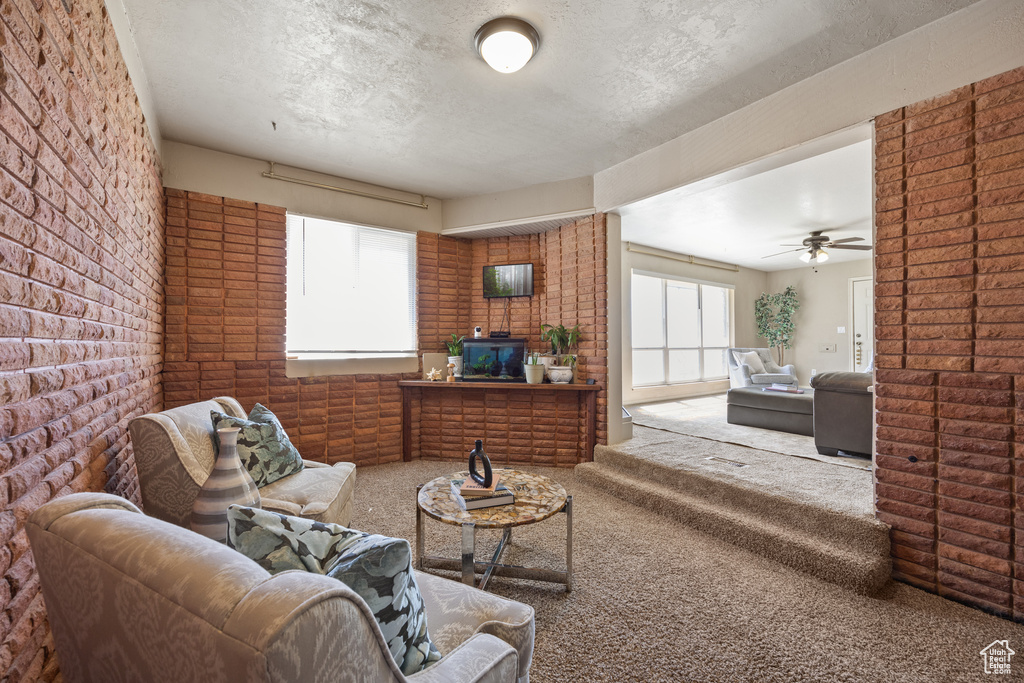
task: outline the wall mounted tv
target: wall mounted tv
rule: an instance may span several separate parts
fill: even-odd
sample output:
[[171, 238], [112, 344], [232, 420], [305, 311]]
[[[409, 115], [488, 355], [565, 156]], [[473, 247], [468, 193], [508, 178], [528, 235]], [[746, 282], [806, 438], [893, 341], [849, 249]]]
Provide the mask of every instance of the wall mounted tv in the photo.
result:
[[488, 298], [533, 296], [534, 292], [533, 269], [533, 263], [523, 263], [525, 264], [491, 265], [483, 266], [483, 297]]

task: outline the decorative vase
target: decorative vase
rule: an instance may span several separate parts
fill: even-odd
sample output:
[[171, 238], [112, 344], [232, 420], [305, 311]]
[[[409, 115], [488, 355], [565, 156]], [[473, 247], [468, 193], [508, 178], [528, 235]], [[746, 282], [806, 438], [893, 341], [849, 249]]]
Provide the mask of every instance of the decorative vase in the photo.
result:
[[571, 383], [573, 378], [573, 368], [570, 366], [552, 366], [548, 368], [548, 375], [552, 383], [565, 384]]
[[219, 451], [212, 471], [200, 490], [192, 506], [191, 519], [191, 530], [223, 543], [227, 541], [227, 509], [229, 505], [236, 504], [251, 507], [260, 507], [261, 503], [260, 493], [254, 481], [242, 464], [237, 452], [237, 439], [240, 428], [217, 429], [219, 440]]
[[529, 364], [524, 366], [524, 370], [527, 383], [532, 384], [537, 384], [542, 383], [545, 375], [545, 366], [542, 364], [537, 364], [535, 365]]
[[453, 375], [457, 378], [461, 378], [463, 375], [463, 358], [460, 354], [459, 356], [448, 356], [448, 364], [454, 364], [454, 370]]
[[[482, 444], [482, 440], [475, 440], [475, 448], [470, 453], [469, 464], [468, 468], [470, 477], [481, 486], [485, 488], [490, 487], [493, 481], [493, 475], [490, 461], [483, 449]], [[484, 474], [480, 475], [476, 470], [476, 461], [479, 456], [484, 469]]]

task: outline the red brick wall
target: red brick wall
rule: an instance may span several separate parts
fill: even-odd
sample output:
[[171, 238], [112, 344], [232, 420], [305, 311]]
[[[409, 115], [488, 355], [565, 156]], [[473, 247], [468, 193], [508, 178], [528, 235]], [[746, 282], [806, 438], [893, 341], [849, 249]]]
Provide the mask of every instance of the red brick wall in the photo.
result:
[[132, 417], [160, 408], [163, 233], [162, 192], [156, 155], [101, 0], [76, 0], [70, 14], [55, 0], [3, 0], [0, 4], [0, 232], [0, 504], [0, 669], [8, 680], [52, 680], [57, 670], [37, 577], [23, 525], [28, 515], [46, 500], [75, 491], [109, 491], [139, 503], [137, 480], [126, 425]]
[[167, 263], [166, 267], [167, 301], [164, 378], [165, 402], [168, 408], [222, 395], [235, 396], [247, 411], [258, 401], [274, 411], [304, 458], [330, 463], [349, 460], [358, 464], [377, 464], [401, 459], [401, 396], [398, 385], [401, 375], [353, 375], [294, 379], [285, 376], [285, 262], [286, 226], [285, 209], [167, 188]]
[[893, 574], [897, 579], [1007, 617], [1024, 618], [1024, 516], [1017, 498], [1024, 486], [1024, 359], [1024, 70], [1018, 69], [876, 118], [876, 285], [877, 517], [892, 525]]
[[[453, 332], [470, 335], [475, 324], [484, 328], [484, 333], [500, 328], [505, 300], [482, 297], [482, 265], [533, 262], [535, 287], [533, 298], [512, 298], [505, 326], [513, 336], [526, 338], [532, 350], [550, 350], [549, 344], [540, 341], [541, 323], [580, 325], [582, 334], [579, 352], [579, 375], [607, 386], [607, 267], [605, 215], [597, 214], [550, 232], [534, 235], [467, 240], [422, 233], [418, 236], [419, 332], [421, 351], [444, 351], [443, 340]], [[414, 457], [451, 458], [467, 452], [476, 438], [484, 438], [487, 451], [497, 462], [572, 466], [593, 456], [583, 452], [582, 408], [576, 395], [565, 392], [515, 392], [467, 390], [454, 394], [433, 392], [423, 392], [415, 418]], [[598, 442], [607, 443], [607, 393], [605, 388], [598, 395]]]

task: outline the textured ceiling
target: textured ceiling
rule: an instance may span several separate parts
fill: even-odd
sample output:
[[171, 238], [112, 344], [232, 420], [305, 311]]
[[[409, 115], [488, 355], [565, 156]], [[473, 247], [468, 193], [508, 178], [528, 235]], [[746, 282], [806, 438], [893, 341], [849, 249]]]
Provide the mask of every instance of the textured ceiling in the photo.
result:
[[[902, 34], [971, 4], [973, 0], [656, 0], [584, 2], [580, 0], [465, 3], [461, 0], [304, 0], [123, 0], [153, 96], [160, 128], [168, 139], [443, 198], [468, 196], [589, 175], [682, 134]], [[519, 73], [504, 75], [491, 71], [473, 51], [474, 32], [485, 20], [511, 13], [533, 22], [542, 36], [537, 56]]]
[[[833, 239], [861, 237], [860, 245], [872, 245], [872, 144], [870, 139], [734, 181], [720, 184], [699, 192], [684, 187], [622, 208], [622, 240], [767, 271], [802, 267], [797, 251], [775, 255], [787, 249], [780, 244], [801, 244], [811, 231], [822, 230]], [[870, 258], [870, 251], [828, 249], [830, 263]]]

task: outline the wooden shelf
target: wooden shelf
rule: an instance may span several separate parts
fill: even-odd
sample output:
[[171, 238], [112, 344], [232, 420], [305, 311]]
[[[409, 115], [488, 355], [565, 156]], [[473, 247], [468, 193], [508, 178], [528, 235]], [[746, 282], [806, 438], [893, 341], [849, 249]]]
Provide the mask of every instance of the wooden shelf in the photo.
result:
[[498, 381], [494, 382], [474, 381], [465, 382], [459, 381], [454, 382], [419, 380], [400, 380], [398, 386], [405, 387], [448, 389], [492, 389], [529, 390], [578, 391], [576, 392], [600, 391], [602, 387], [597, 384], [590, 385], [584, 384], [561, 384], [553, 383], [531, 384], [524, 382], [506, 382]]

